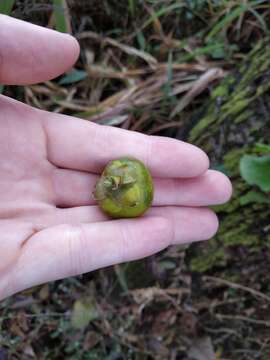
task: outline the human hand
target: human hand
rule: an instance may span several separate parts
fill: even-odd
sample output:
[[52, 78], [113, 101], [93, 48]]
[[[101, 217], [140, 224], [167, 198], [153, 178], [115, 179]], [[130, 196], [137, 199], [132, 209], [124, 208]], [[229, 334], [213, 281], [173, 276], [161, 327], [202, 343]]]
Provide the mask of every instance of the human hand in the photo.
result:
[[[217, 216], [204, 206], [223, 203], [231, 197], [231, 184], [223, 174], [208, 169], [209, 164], [207, 156], [197, 147], [172, 139], [145, 135], [112, 127], [102, 126], [83, 120], [35, 109], [7, 97], [0, 95], [0, 299], [32, 286], [54, 280], [87, 272], [101, 267], [145, 257], [171, 245], [207, 239], [214, 235], [218, 227]], [[0, 15], [0, 83], [22, 85], [44, 81], [53, 78], [72, 66], [79, 54], [79, 46], [72, 37]], [[98, 175], [109, 160], [126, 155], [133, 156], [143, 161], [149, 168], [154, 178], [155, 192], [153, 206], [142, 218], [132, 219], [109, 220], [99, 209], [91, 196]]]

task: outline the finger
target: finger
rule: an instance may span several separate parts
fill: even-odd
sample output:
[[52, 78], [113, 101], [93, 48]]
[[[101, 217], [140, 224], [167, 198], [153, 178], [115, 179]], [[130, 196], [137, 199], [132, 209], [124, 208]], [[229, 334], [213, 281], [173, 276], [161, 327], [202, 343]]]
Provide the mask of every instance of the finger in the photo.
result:
[[160, 218], [142, 218], [135, 221], [129, 220], [112, 221], [104, 223], [96, 223], [89, 225], [86, 224], [78, 226], [66, 225], [61, 225], [42, 231], [35, 235], [26, 242], [22, 250], [22, 254], [12, 275], [13, 282], [18, 290], [24, 289], [41, 283], [58, 279], [83, 273], [102, 267], [121, 262], [137, 259], [157, 252], [169, 245], [173, 235], [170, 222], [166, 219]]
[[55, 165], [59, 167], [93, 172], [98, 173], [102, 170], [108, 161], [124, 156], [132, 156], [137, 158], [144, 162], [149, 168], [153, 176], [160, 177], [190, 177], [197, 176], [205, 172], [210, 164], [207, 155], [200, 149], [190, 144], [175, 139], [153, 136], [149, 136], [135, 132], [108, 126], [103, 126], [92, 123], [88, 121], [57, 114], [50, 114], [42, 111], [44, 123], [44, 127], [47, 133], [48, 143], [48, 159]]
[[[83, 273], [114, 264], [138, 259], [150, 255], [163, 249], [170, 245], [205, 239], [211, 237], [217, 229], [217, 219], [209, 209], [183, 209], [181, 214], [172, 213], [169, 219], [165, 217], [156, 217], [149, 216], [134, 220], [124, 220], [110, 221], [90, 224], [72, 225], [61, 225], [42, 231], [28, 240], [25, 244], [21, 256], [13, 274], [17, 288], [21, 289], [41, 283]], [[158, 213], [159, 209], [155, 208], [153, 212]], [[39, 268], [38, 272], [33, 269]]]
[[230, 181], [227, 176], [226, 176], [220, 172], [212, 170], [209, 170], [202, 175], [198, 177], [187, 179], [159, 179], [155, 180], [155, 189], [156, 197], [155, 195], [154, 205], [161, 206], [167, 205], [188, 206], [206, 206], [222, 204], [228, 201], [232, 194], [232, 186]]
[[[229, 200], [232, 192], [232, 187], [228, 178], [221, 173], [213, 170], [208, 170], [206, 173], [198, 177], [186, 179], [178, 179], [154, 178], [154, 195], [153, 206], [173, 205], [192, 206], [207, 206], [217, 204], [221, 204]], [[92, 195], [96, 183], [98, 179], [97, 175], [88, 173], [63, 169], [56, 169], [53, 173], [53, 180], [55, 196], [55, 202], [57, 206], [68, 207], [91, 205], [96, 203]]]
[[96, 203], [92, 194], [99, 176], [85, 172], [62, 169], [56, 168], [52, 173], [52, 180], [55, 202], [56, 205], [60, 207], [71, 207], [80, 206], [91, 205]]
[[[210, 210], [206, 208], [184, 207], [165, 206], [161, 207], [153, 207], [149, 209], [143, 217], [163, 217], [174, 223], [175, 243], [179, 243], [195, 241], [207, 239], [213, 236], [217, 229], [218, 223], [216, 215]], [[37, 229], [43, 229], [50, 226], [54, 226], [62, 224], [68, 224], [79, 225], [83, 223], [109, 222], [112, 220], [107, 216], [96, 206], [85, 206], [83, 207], [79, 207], [67, 209], [57, 209], [48, 213], [38, 217], [38, 219], [32, 219], [35, 223]], [[131, 219], [135, 222], [139, 219]]]
[[53, 78], [68, 70], [75, 62], [79, 54], [79, 46], [76, 40], [69, 35], [61, 33], [6, 16], [0, 14], [0, 83], [12, 85], [23, 85], [45, 81]]

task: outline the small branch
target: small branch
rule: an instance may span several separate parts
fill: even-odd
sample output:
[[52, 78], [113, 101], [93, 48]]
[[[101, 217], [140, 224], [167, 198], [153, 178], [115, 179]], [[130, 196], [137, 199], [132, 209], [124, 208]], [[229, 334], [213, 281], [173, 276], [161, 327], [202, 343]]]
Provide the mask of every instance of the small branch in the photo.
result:
[[256, 297], [259, 297], [269, 302], [270, 302], [270, 297], [257, 290], [244, 286], [240, 284], [235, 283], [227, 280], [212, 276], [205, 276], [207, 275], [203, 276], [203, 280], [213, 281], [214, 282], [222, 284], [232, 288], [241, 290], [249, 293]]
[[270, 321], [257, 319], [253, 319], [245, 316], [237, 315], [229, 315], [225, 314], [215, 313], [215, 316], [219, 319], [224, 320], [222, 319], [234, 320], [238, 320], [255, 324], [259, 325], [263, 325], [267, 327], [270, 327]]

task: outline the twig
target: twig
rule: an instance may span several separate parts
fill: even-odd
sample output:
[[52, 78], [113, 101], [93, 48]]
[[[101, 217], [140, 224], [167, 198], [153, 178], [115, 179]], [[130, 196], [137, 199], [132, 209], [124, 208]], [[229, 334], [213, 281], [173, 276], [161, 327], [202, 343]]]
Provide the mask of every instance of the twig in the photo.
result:
[[157, 65], [157, 61], [153, 56], [149, 54], [144, 51], [139, 50], [135, 48], [125, 44], [123, 44], [113, 39], [108, 37], [104, 37], [96, 33], [89, 31], [88, 31], [80, 33], [77, 37], [78, 39], [82, 39], [89, 38], [102, 42], [104, 44], [110, 45], [118, 48], [130, 55], [139, 57], [146, 61], [149, 65], [149, 66], [153, 66]]
[[257, 290], [244, 286], [240, 284], [235, 283], [227, 280], [212, 276], [209, 276], [205, 275], [204, 277], [203, 275], [203, 280], [207, 280], [216, 282], [222, 284], [226, 285], [232, 288], [237, 289], [244, 290], [242, 291], [248, 292], [256, 297], [259, 297], [269, 302], [270, 302], [270, 297]]
[[[35, 318], [40, 319], [38, 318], [55, 317], [60, 317], [58, 318], [65, 317], [70, 317], [71, 313], [70, 311], [66, 311], [65, 313], [61, 313], [53, 312], [48, 313], [30, 314], [24, 313], [24, 316], [27, 318]], [[2, 316], [1, 315], [1, 319], [4, 320], [9, 319], [13, 319], [17, 318], [17, 315], [15, 314], [8, 314], [10, 315]]]
[[263, 325], [267, 327], [270, 327], [270, 321], [258, 319], [253, 319], [245, 316], [239, 315], [230, 315], [218, 313], [215, 313], [215, 316], [219, 319], [238, 320], [246, 322], [249, 322], [254, 324]]
[[224, 77], [224, 73], [222, 69], [216, 68], [212, 68], [214, 69], [210, 69], [205, 73], [196, 81], [195, 81], [193, 86], [192, 87], [187, 93], [180, 101], [174, 109], [171, 114], [170, 117], [174, 117], [177, 113], [181, 112], [195, 97], [201, 93], [207, 88], [210, 83], [217, 79]]

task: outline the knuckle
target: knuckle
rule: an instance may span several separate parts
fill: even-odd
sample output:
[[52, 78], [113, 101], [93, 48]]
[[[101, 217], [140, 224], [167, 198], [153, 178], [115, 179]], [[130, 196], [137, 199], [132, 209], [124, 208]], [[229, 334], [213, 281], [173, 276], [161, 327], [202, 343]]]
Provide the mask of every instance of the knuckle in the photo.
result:
[[145, 157], [144, 161], [146, 166], [149, 167], [150, 164], [153, 159], [154, 149], [153, 150], [154, 146], [153, 138], [154, 137], [145, 135], [145, 146], [146, 150], [145, 153]]
[[69, 224], [69, 225], [64, 226], [64, 236], [66, 240], [67, 248], [66, 248], [69, 267], [69, 275], [72, 276], [77, 275], [83, 272], [85, 268], [85, 258], [86, 236], [83, 226], [79, 225], [73, 225]]
[[119, 226], [120, 238], [121, 240], [119, 250], [119, 262], [121, 263], [127, 261], [128, 258], [130, 253], [130, 245], [132, 242], [132, 236], [129, 226], [121, 226], [120, 228]]

